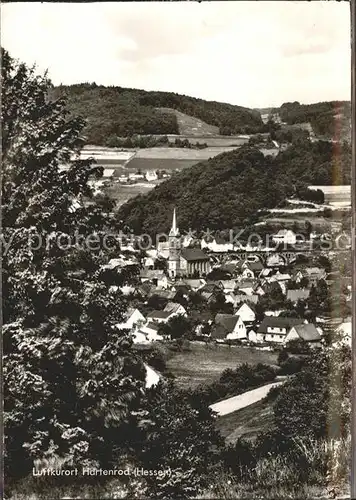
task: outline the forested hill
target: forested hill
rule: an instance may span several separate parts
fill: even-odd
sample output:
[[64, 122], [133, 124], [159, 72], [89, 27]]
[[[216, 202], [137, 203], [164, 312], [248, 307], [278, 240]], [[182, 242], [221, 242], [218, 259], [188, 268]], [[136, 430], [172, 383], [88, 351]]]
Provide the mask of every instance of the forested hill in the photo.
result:
[[315, 142], [304, 141], [293, 145], [275, 158], [265, 157], [259, 150], [246, 145], [235, 151], [224, 153], [204, 163], [199, 163], [176, 174], [147, 194], [133, 198], [119, 209], [118, 217], [137, 233], [155, 235], [160, 232], [165, 232], [170, 228], [173, 207], [177, 207], [179, 218], [179, 228], [186, 232], [189, 228], [200, 231], [204, 229], [219, 230], [241, 228], [250, 222], [259, 209], [274, 207], [287, 196], [293, 193], [296, 188], [304, 188], [311, 184], [321, 185], [338, 183], [343, 184], [350, 183], [351, 148], [344, 144], [338, 154], [338, 161], [335, 161], [335, 153], [333, 145], [329, 142]]
[[329, 102], [323, 102], [312, 104], [304, 105], [297, 102], [291, 102], [285, 103], [277, 110], [282, 121], [290, 125], [300, 123], [310, 122], [314, 132], [318, 136], [323, 136], [327, 138], [338, 140], [344, 140], [351, 139], [351, 103], [348, 101], [331, 101]]
[[135, 134], [179, 134], [176, 115], [162, 112], [155, 108], [172, 108], [204, 121], [208, 124], [218, 126], [221, 134], [228, 135], [242, 133], [255, 133], [261, 130], [262, 122], [260, 114], [256, 111], [239, 106], [200, 99], [167, 92], [153, 92], [112, 86], [108, 87], [85, 83], [74, 85], [57, 87], [54, 92], [57, 96], [66, 94], [68, 101], [68, 109], [75, 116], [83, 116], [88, 122], [85, 132], [88, 142], [103, 146], [115, 136], [126, 137]]

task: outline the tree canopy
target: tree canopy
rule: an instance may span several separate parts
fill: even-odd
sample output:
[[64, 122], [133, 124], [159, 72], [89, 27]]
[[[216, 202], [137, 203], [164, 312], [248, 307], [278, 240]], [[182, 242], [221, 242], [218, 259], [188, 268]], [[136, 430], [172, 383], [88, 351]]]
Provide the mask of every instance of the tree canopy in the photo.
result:
[[261, 117], [258, 112], [239, 106], [200, 99], [168, 92], [152, 92], [115, 86], [108, 87], [87, 83], [57, 87], [54, 91], [56, 95], [67, 96], [68, 100], [68, 108], [74, 116], [81, 116], [88, 122], [84, 130], [88, 142], [100, 145], [108, 145], [118, 144], [118, 137], [130, 137], [136, 134], [148, 135], [153, 134], [180, 134], [175, 114], [163, 112], [159, 108], [169, 108], [177, 110], [219, 127], [222, 134], [229, 135], [237, 133], [253, 133], [259, 130], [262, 125]]

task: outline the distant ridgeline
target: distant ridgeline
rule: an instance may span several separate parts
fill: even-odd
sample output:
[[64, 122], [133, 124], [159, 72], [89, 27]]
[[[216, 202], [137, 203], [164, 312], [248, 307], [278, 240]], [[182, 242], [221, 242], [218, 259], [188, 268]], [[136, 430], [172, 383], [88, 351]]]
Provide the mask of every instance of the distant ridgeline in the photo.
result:
[[338, 140], [351, 140], [351, 103], [348, 101], [331, 101], [305, 105], [298, 102], [292, 102], [284, 103], [279, 109], [275, 109], [279, 114], [281, 121], [290, 125], [309, 122], [314, 132], [318, 137], [322, 136], [326, 138]]
[[335, 144], [325, 141], [311, 142], [307, 140], [292, 145], [275, 157], [265, 156], [256, 148], [246, 145], [236, 150], [219, 155], [203, 163], [199, 163], [178, 173], [148, 193], [131, 199], [119, 209], [117, 217], [137, 233], [155, 235], [161, 232], [165, 233], [169, 230], [173, 208], [176, 207], [179, 214], [179, 227], [181, 231], [196, 230], [219, 230], [241, 228], [253, 222], [259, 209], [272, 208], [298, 190], [305, 190], [308, 185], [350, 184], [351, 147], [347, 144], [338, 145], [338, 152], [335, 156]]
[[152, 135], [179, 134], [177, 119], [174, 113], [163, 113], [155, 108], [171, 108], [199, 119], [209, 124], [219, 127], [220, 134], [226, 135], [239, 134], [250, 134], [260, 132], [263, 124], [259, 112], [244, 107], [200, 99], [167, 92], [150, 92], [142, 90], [117, 87], [108, 87], [85, 83], [75, 85], [55, 87], [54, 92], [56, 96], [67, 95], [69, 111], [75, 116], [79, 115], [89, 121], [85, 131], [89, 144], [104, 145], [114, 137], [129, 137], [135, 134]]

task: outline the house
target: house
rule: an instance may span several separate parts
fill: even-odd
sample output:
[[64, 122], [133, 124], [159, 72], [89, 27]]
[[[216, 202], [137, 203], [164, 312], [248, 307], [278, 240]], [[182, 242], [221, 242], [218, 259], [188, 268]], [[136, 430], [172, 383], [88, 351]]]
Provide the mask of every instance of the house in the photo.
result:
[[257, 340], [260, 342], [272, 342], [281, 344], [285, 342], [287, 334], [293, 326], [304, 324], [304, 319], [286, 317], [274, 316], [265, 316], [257, 331]]
[[252, 343], [256, 343], [258, 342], [257, 338], [257, 334], [255, 330], [253, 329], [252, 329], [247, 332], [247, 337], [248, 341]]
[[242, 293], [248, 295], [253, 295], [254, 293], [254, 289], [256, 284], [254, 281], [250, 280], [242, 280], [238, 282], [236, 288], [237, 293]]
[[152, 293], [153, 286], [152, 284], [148, 282], [145, 282], [135, 287], [133, 294], [136, 297], [138, 297], [142, 299], [148, 298]]
[[114, 174], [115, 170], [116, 169], [104, 168], [103, 171], [103, 178], [112, 178]]
[[314, 324], [300, 324], [298, 325], [292, 326], [285, 338], [285, 343], [289, 342], [289, 341], [297, 339], [301, 339], [307, 342], [311, 345], [321, 347], [321, 336], [318, 330]]
[[244, 262], [241, 267], [242, 271], [242, 276], [245, 278], [252, 278], [252, 279], [256, 278], [260, 275], [264, 268], [263, 264], [258, 260], [252, 262], [248, 261]]
[[214, 322], [216, 326], [219, 326], [224, 328], [226, 332], [226, 340], [233, 340], [246, 338], [246, 327], [242, 320], [240, 316], [229, 314], [224, 314], [220, 313], [215, 316]]
[[132, 294], [134, 294], [135, 290], [135, 287], [128, 285], [124, 285], [120, 287], [119, 288], [122, 294], [126, 296]]
[[243, 303], [237, 310], [235, 314], [235, 315], [240, 316], [242, 320], [245, 324], [248, 323], [252, 323], [255, 321], [256, 317], [254, 310], [246, 303]]
[[194, 291], [197, 291], [203, 287], [206, 283], [205, 279], [201, 278], [197, 279], [185, 279], [179, 282], [178, 281], [178, 286], [181, 283], [189, 287]]
[[217, 293], [222, 291], [220, 286], [215, 283], [206, 283], [203, 287], [199, 289], [199, 293], [200, 293], [202, 297], [209, 301], [210, 300], [214, 297]]
[[149, 341], [146, 334], [143, 332], [139, 330], [134, 330], [131, 334], [132, 339], [134, 344], [145, 344], [149, 343]]
[[155, 170], [149, 170], [145, 172], [145, 177], [148, 182], [150, 182], [158, 180], [158, 176]]
[[171, 315], [171, 317], [179, 315], [187, 316], [187, 312], [185, 308], [179, 303], [172, 302], [168, 302], [164, 309], [165, 312], [169, 312]]
[[158, 334], [159, 326], [159, 324], [149, 321], [147, 324], [141, 327], [138, 333], [142, 333], [145, 335], [148, 342], [151, 342], [159, 340], [163, 340], [163, 336]]
[[161, 378], [160, 374], [157, 372], [151, 367], [145, 363], [144, 364], [146, 371], [146, 379], [145, 386], [146, 388], [150, 388], [158, 384]]
[[251, 302], [253, 304], [257, 304], [259, 300], [260, 296], [260, 295], [256, 294], [248, 295], [241, 293], [237, 293], [235, 292], [234, 294], [230, 294], [226, 295], [226, 302], [234, 303], [234, 307], [236, 307], [241, 303]]
[[168, 323], [168, 322], [174, 315], [175, 314], [172, 315], [169, 311], [159, 310], [155, 310], [148, 314], [147, 318], [150, 322], [163, 323]]
[[285, 266], [285, 262], [283, 258], [283, 257], [278, 254], [271, 254], [273, 255], [269, 255], [266, 260], [266, 264], [267, 268], [279, 268]]
[[220, 283], [222, 287], [223, 292], [226, 294], [228, 294], [234, 292], [236, 287], [237, 281], [235, 280], [221, 280]]
[[216, 238], [210, 237], [211, 238], [206, 237], [201, 239], [201, 249], [207, 249], [211, 251], [212, 252], [228, 252], [233, 250], [233, 243], [229, 242], [227, 242], [221, 238], [219, 237], [214, 237]]
[[306, 267], [306, 268], [298, 271], [295, 276], [295, 280], [298, 284], [300, 282], [302, 278], [307, 278], [309, 285], [313, 285], [317, 284], [318, 280], [325, 279], [327, 275], [324, 269], [317, 267]]
[[145, 257], [144, 260], [144, 267], [147, 269], [152, 270], [154, 267], [155, 260], [151, 257]]
[[352, 342], [352, 325], [351, 318], [349, 321], [341, 323], [338, 327], [337, 326], [336, 332], [340, 338], [337, 343], [339, 343], [350, 346], [351, 348]]
[[176, 291], [171, 289], [155, 289], [157, 290], [152, 289], [151, 293], [163, 298], [167, 299], [168, 300], [174, 300], [174, 299], [176, 296]]
[[170, 249], [169, 245], [169, 241], [159, 241], [157, 244], [157, 256], [162, 258], [167, 259], [169, 258], [169, 253]]
[[119, 256], [121, 257], [110, 259], [108, 263], [102, 266], [102, 269], [106, 269], [122, 271], [120, 270], [125, 267], [130, 266], [138, 265], [138, 262], [136, 258], [127, 258], [123, 256]]
[[129, 173], [129, 179], [132, 180], [136, 180], [134, 181], [141, 180], [145, 179], [145, 178], [144, 174], [140, 173]]
[[285, 284], [291, 280], [291, 278], [290, 274], [286, 273], [280, 273], [279, 271], [271, 277], [271, 281], [276, 281], [280, 283], [284, 283]]
[[166, 306], [163, 310], [155, 310], [148, 314], [147, 319], [154, 322], [161, 323], [166, 323], [175, 316], [182, 315], [187, 317], [187, 313], [185, 309], [181, 304], [172, 302], [168, 302]]
[[125, 316], [125, 321], [121, 323], [116, 324], [116, 327], [120, 329], [131, 329], [145, 323], [146, 321], [145, 317], [142, 314], [137, 308], [133, 309], [134, 308], [129, 308], [126, 313]]
[[272, 237], [273, 242], [277, 244], [278, 245], [295, 245], [297, 241], [297, 239], [296, 235], [292, 230], [286, 229], [281, 229], [274, 235]]
[[266, 268], [262, 270], [259, 277], [261, 278], [265, 278], [270, 277], [273, 275], [274, 271], [270, 268]]
[[222, 325], [214, 325], [211, 332], [210, 337], [212, 339], [219, 343], [222, 343], [226, 341], [227, 339], [228, 332], [227, 331]]
[[144, 268], [146, 269], [141, 270], [140, 275], [141, 282], [144, 283], [148, 281], [152, 282], [152, 283], [161, 288], [167, 288], [168, 284], [168, 279], [163, 270], [148, 269]]
[[188, 298], [191, 288], [188, 286], [184, 284], [178, 284], [173, 287], [174, 289], [174, 294], [175, 294], [173, 298], [180, 295], [186, 298]]
[[298, 302], [298, 300], [305, 300], [309, 297], [310, 293], [310, 289], [294, 289], [292, 290], [287, 290], [287, 300], [288, 300], [294, 303]]

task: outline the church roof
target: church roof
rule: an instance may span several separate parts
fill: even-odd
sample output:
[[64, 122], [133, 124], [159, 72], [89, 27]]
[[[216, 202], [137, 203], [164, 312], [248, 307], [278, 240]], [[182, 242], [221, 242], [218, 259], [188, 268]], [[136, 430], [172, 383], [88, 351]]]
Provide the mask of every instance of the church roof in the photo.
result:
[[208, 261], [210, 260], [208, 255], [206, 254], [201, 250], [197, 248], [186, 248], [181, 250], [181, 257], [188, 261]]

